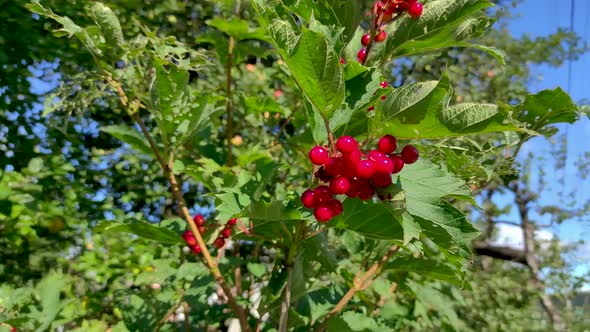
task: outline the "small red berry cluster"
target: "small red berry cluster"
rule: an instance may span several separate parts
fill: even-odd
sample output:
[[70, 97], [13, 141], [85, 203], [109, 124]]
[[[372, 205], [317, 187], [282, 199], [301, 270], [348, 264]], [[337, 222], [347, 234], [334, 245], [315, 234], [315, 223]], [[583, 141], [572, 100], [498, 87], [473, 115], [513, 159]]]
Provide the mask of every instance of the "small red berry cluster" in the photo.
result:
[[384, 29], [384, 25], [390, 22], [404, 13], [407, 12], [412, 18], [417, 19], [423, 14], [423, 4], [415, 0], [377, 0], [373, 6], [372, 11], [376, 35], [373, 38], [370, 33], [364, 34], [361, 38], [361, 43], [364, 47], [360, 49], [357, 55], [357, 58], [359, 62], [363, 63], [367, 54], [367, 48], [372, 40], [377, 43], [385, 41], [387, 37], [387, 35]]
[[[231, 236], [233, 227], [237, 222], [237, 218], [231, 218], [226, 224], [224, 228], [220, 231], [218, 236], [215, 240], [213, 244], [217, 249], [222, 248], [225, 244], [225, 240]], [[202, 250], [198, 244], [195, 237], [191, 230], [186, 230], [182, 236], [185, 241], [191, 250], [196, 254], [200, 254]], [[194, 217], [193, 220], [197, 227], [200, 234], [204, 234], [206, 230], [205, 225], [205, 220], [203, 216], [199, 214]]]
[[370, 200], [375, 194], [377, 189], [385, 189], [392, 184], [392, 175], [400, 172], [405, 164], [412, 164], [419, 158], [418, 150], [413, 145], [406, 145], [399, 154], [394, 153], [397, 148], [397, 139], [391, 135], [385, 135], [380, 139], [376, 150], [372, 150], [365, 154], [359, 148], [358, 142], [352, 136], [341, 136], [336, 143], [336, 148], [331, 157], [328, 150], [322, 146], [314, 146], [309, 153], [309, 158], [314, 165], [319, 166], [315, 174], [325, 185], [320, 185], [313, 189], [307, 189], [300, 197], [304, 207], [314, 210], [314, 216], [318, 222], [327, 222], [344, 211], [341, 201], [333, 196], [344, 195], [351, 198], [357, 197], [362, 200]]

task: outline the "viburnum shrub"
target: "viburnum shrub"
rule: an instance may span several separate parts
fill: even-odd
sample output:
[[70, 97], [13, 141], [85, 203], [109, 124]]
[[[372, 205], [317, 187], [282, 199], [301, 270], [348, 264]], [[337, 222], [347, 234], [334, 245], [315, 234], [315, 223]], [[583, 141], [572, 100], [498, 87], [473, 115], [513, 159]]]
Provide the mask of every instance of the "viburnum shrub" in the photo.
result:
[[[123, 29], [114, 11], [98, 1], [87, 2], [85, 17], [66, 18], [36, 2], [26, 6], [41, 19], [50, 18], [59, 26], [56, 35], [75, 37], [68, 41], [87, 50], [96, 65], [73, 75], [46, 104], [70, 117], [73, 112], [95, 112], [112, 124], [99, 129], [126, 144], [92, 153], [124, 156], [137, 163], [140, 177], [159, 169], [153, 177], [142, 177], [142, 186], [129, 186], [129, 195], [112, 198], [126, 208], [95, 226], [94, 231], [131, 233], [160, 245], [146, 248], [163, 257], [147, 254], [125, 264], [135, 267], [132, 278], [103, 277], [124, 284], [120, 298], [109, 298], [109, 306], [128, 331], [191, 330], [222, 330], [239, 324], [241, 331], [369, 331], [463, 329], [451, 304], [464, 284], [465, 266], [471, 258], [470, 243], [479, 234], [464, 214], [474, 200], [465, 179], [474, 187], [500, 177], [495, 170], [509, 168], [498, 160], [480, 166], [477, 161], [482, 151], [497, 149], [505, 159], [515, 141], [528, 139], [534, 132], [547, 133], [545, 126], [576, 117], [559, 105], [543, 108], [546, 100], [567, 101], [560, 90], [550, 91], [540, 98], [531, 94], [523, 104], [455, 103], [465, 97], [454, 96], [445, 65], [423, 70], [432, 79], [422, 83], [414, 77], [401, 77], [399, 67], [415, 62], [418, 56], [453, 48], [453, 52], [483, 52], [503, 62], [502, 52], [489, 45], [475, 45], [472, 39], [493, 21], [484, 10], [493, 4], [487, 0], [380, 0], [362, 7], [354, 0], [251, 0], [247, 6], [243, 1], [203, 2], [196, 5], [190, 26], [177, 26], [175, 15], [168, 15], [165, 27], [125, 19]], [[138, 197], [134, 191], [148, 189], [170, 195], [174, 200], [150, 196], [138, 202], [138, 212], [126, 205]], [[507, 144], [483, 143], [463, 136], [496, 132]], [[175, 28], [190, 32], [190, 37], [172, 38]], [[114, 167], [127, 172], [128, 163], [118, 163]], [[95, 172], [109, 174], [102, 164]], [[97, 174], [87, 185], [102, 181]], [[148, 15], [160, 15], [147, 6]], [[178, 217], [170, 218], [174, 208]]]

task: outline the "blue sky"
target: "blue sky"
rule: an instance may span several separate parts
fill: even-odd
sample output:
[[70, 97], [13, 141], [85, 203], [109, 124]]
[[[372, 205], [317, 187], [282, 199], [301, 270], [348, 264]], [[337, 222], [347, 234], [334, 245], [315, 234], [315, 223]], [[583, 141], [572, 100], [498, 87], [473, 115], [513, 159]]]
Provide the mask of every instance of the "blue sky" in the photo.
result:
[[[556, 202], [571, 203], [578, 207], [590, 198], [590, 181], [581, 181], [574, 163], [584, 152], [590, 151], [590, 122], [586, 117], [573, 125], [563, 125], [559, 127], [561, 135], [567, 135], [567, 148], [566, 167], [564, 171], [555, 171], [554, 161], [550, 160], [554, 147], [549, 140], [542, 138], [535, 138], [524, 145], [521, 156], [530, 151], [550, 159], [545, 162], [535, 163], [535, 168], [542, 167], [548, 174], [552, 174], [553, 189], [540, 193], [542, 204], [552, 204]], [[570, 28], [570, 1], [538, 0], [525, 0], [515, 11], [518, 16], [508, 27], [515, 36], [527, 34], [531, 36], [543, 36], [553, 33], [559, 28]], [[590, 101], [590, 86], [587, 82], [590, 75], [590, 53], [586, 53], [578, 60], [572, 63], [572, 74], [569, 92], [575, 102]], [[568, 65], [566, 64], [558, 68], [539, 66], [533, 67], [536, 79], [528, 86], [532, 93], [545, 89], [551, 89], [559, 86], [568, 91]], [[585, 216], [576, 220], [567, 221], [560, 225], [552, 227], [541, 232], [540, 237], [547, 238], [553, 233], [565, 242], [571, 243], [590, 238], [590, 216]], [[583, 40], [590, 43], [590, 0], [575, 0], [574, 30], [581, 36]], [[586, 243], [571, 259], [575, 261], [577, 274], [587, 273], [590, 268], [590, 243]], [[514, 229], [502, 226], [503, 242], [515, 244], [521, 241]], [[534, 218], [542, 223], [548, 223], [548, 216], [540, 216], [533, 213]], [[519, 221], [515, 210], [506, 216], [508, 220]], [[504, 203], [511, 201], [509, 196], [499, 196], [496, 201]], [[573, 199], [559, 194], [561, 192], [573, 192]], [[565, 180], [563, 184], [558, 184], [556, 180], [561, 177]], [[536, 170], [531, 175], [534, 179], [539, 174]]]

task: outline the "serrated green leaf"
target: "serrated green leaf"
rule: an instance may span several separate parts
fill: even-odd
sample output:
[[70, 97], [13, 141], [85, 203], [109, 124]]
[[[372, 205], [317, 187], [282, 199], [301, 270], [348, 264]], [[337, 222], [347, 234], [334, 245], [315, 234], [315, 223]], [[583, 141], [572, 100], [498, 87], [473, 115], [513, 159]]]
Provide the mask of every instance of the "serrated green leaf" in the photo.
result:
[[374, 203], [370, 201], [364, 202], [358, 199], [347, 199], [343, 202], [344, 212], [340, 215], [329, 222], [327, 226], [353, 231], [369, 238], [384, 240], [403, 240], [403, 230], [401, 224], [400, 216], [393, 214], [391, 210], [383, 204], [379, 203]]
[[439, 260], [431, 259], [423, 259], [412, 257], [403, 257], [401, 258], [397, 258], [385, 265], [384, 270], [393, 271], [403, 271], [416, 273], [422, 277], [438, 280], [442, 280], [460, 287], [462, 286], [463, 282], [462, 280], [464, 276], [462, 272], [452, 265], [443, 263]]
[[234, 17], [230, 19], [215, 18], [207, 21], [207, 25], [214, 27], [232, 37], [237, 41], [249, 39], [254, 39], [265, 40], [267, 39], [266, 35], [262, 29], [258, 28], [250, 28], [248, 21]]
[[114, 47], [120, 46], [124, 43], [124, 39], [121, 26], [119, 21], [117, 17], [113, 11], [107, 6], [100, 2], [93, 2], [91, 5], [92, 14], [95, 22], [100, 28], [105, 38], [107, 45]]
[[155, 241], [167, 244], [183, 244], [184, 242], [180, 236], [174, 232], [168, 229], [159, 227], [149, 223], [137, 221], [132, 221], [128, 223], [115, 223], [104, 221], [95, 227], [95, 231], [104, 233], [113, 232], [122, 232], [136, 235], [144, 239]]
[[[482, 15], [483, 9], [492, 5], [488, 0], [435, 0], [424, 3], [424, 11], [421, 17], [416, 20], [407, 15], [403, 15], [384, 28], [388, 37], [384, 43], [377, 43], [371, 50], [367, 59], [368, 64], [388, 61], [393, 58], [408, 56], [461, 45], [462, 42], [476, 36], [484, 29], [490, 26], [493, 21]], [[353, 47], [359, 48], [355, 43], [351, 43]]]
[[570, 96], [560, 88], [552, 90], [545, 90], [533, 95], [528, 95], [523, 103], [515, 107], [515, 118], [520, 121], [528, 124], [532, 130], [539, 131], [546, 126], [557, 123], [574, 123], [578, 118], [577, 107], [573, 102]]
[[125, 143], [129, 144], [130, 147], [139, 152], [149, 155], [153, 153], [147, 141], [138, 131], [131, 128], [125, 125], [111, 125], [109, 126], [103, 126], [100, 130], [105, 132], [120, 140]]

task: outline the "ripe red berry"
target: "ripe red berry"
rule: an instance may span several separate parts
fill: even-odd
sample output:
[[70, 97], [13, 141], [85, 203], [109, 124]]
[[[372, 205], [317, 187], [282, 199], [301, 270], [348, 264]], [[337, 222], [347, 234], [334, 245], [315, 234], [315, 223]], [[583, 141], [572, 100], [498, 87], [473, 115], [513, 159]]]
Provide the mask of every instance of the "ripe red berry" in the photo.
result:
[[398, 155], [394, 155], [389, 158], [393, 161], [394, 165], [394, 169], [393, 173], [396, 174], [400, 172], [403, 168], [404, 166], [404, 162], [401, 157], [397, 156]]
[[372, 177], [372, 180], [374, 187], [379, 188], [386, 188], [392, 184], [392, 179], [390, 174], [379, 173], [375, 173]]
[[341, 57], [340, 60], [340, 64], [345, 64], [346, 63], [345, 59]]
[[333, 198], [333, 195], [328, 186], [318, 186], [314, 191], [314, 206], [316, 207], [320, 204]]
[[382, 30], [375, 36], [375, 41], [378, 42], [383, 42], [387, 37], [386, 31]]
[[231, 228], [230, 228], [226, 226], [220, 233], [222, 237], [227, 239], [228, 238], [231, 236], [232, 232]]
[[368, 159], [373, 161], [377, 161], [375, 160], [386, 158], [386, 156], [381, 152], [377, 150], [371, 150], [368, 155]]
[[409, 9], [410, 5], [411, 4], [405, 3], [399, 3], [397, 6], [397, 12], [401, 12], [406, 11]]
[[309, 154], [309, 158], [311, 162], [315, 165], [321, 165], [323, 164], [328, 160], [329, 154], [328, 150], [321, 146], [316, 146], [310, 150]]
[[388, 86], [388, 82], [386, 81], [384, 81], [380, 83], [380, 86], [383, 88], [387, 88]]
[[197, 244], [196, 237], [195, 239], [194, 235], [191, 230], [186, 230], [183, 234], [182, 236], [188, 246], [192, 246]]
[[379, 173], [384, 174], [392, 174], [395, 168], [395, 166], [393, 162], [390, 158], [386, 157], [385, 157], [377, 159], [374, 163], [375, 167], [375, 174]]
[[353, 179], [351, 180], [350, 181], [350, 185], [348, 190], [345, 194], [347, 195], [347, 197], [353, 198], [358, 196], [360, 191], [360, 185], [358, 180], [354, 179]]
[[194, 244], [196, 245], [189, 246], [192, 251], [197, 254], [200, 254], [202, 250], [201, 249], [199, 245], [198, 244]]
[[339, 157], [330, 157], [325, 164], [325, 174], [328, 176], [332, 177], [337, 176], [342, 174], [342, 159]]
[[366, 47], [367, 46], [368, 46], [371, 40], [371, 38], [370, 34], [366, 34], [361, 37], [361, 44]]
[[315, 174], [320, 180], [327, 183], [328, 182], [334, 177], [327, 175], [326, 170], [324, 166], [321, 166]]
[[314, 190], [310, 189], [308, 189], [302, 194], [301, 199], [302, 203], [305, 208], [312, 208], [315, 206], [314, 197]]
[[383, 153], [386, 154], [390, 154], [394, 152], [396, 150], [397, 146], [397, 142], [395, 137], [391, 135], [385, 135], [379, 140], [378, 145], [378, 150]]
[[367, 110], [369, 112], [374, 110], [374, 106], [370, 106]]
[[415, 162], [416, 162], [419, 157], [419, 154], [418, 149], [411, 145], [407, 145], [402, 149], [401, 156], [402, 159], [405, 164], [411, 164]]
[[197, 227], [200, 234], [204, 234], [206, 230], [204, 226], [199, 226]]
[[232, 226], [236, 224], [237, 223], [237, 219], [235, 218], [231, 218], [233, 219], [228, 220], [227, 225]]
[[314, 215], [317, 221], [322, 222], [326, 222], [332, 219], [333, 215], [332, 211], [329, 204], [324, 204], [317, 206], [314, 210]]
[[366, 56], [366, 49], [362, 48], [363, 49], [360, 49], [357, 55], [357, 58], [359, 62], [363, 62]]
[[358, 198], [362, 200], [367, 200], [372, 198], [375, 194], [375, 188], [368, 182], [366, 182], [361, 184]]
[[337, 195], [346, 193], [350, 187], [350, 185], [349, 181], [346, 177], [338, 176], [333, 179], [330, 183], [330, 190], [333, 194], [337, 194]]
[[193, 218], [193, 220], [197, 226], [201, 226], [205, 223], [205, 219], [204, 218], [200, 213]]
[[374, 162], [370, 160], [362, 160], [357, 164], [356, 168], [356, 172], [358, 177], [361, 178], [370, 178], [373, 174], [375, 170], [374, 166]]
[[356, 150], [358, 150], [358, 143], [353, 137], [349, 136], [341, 136], [337, 141], [336, 146], [338, 150], [339, 151], [343, 153], [351, 153]]
[[408, 13], [412, 18], [418, 18], [422, 15], [423, 11], [423, 5], [419, 2], [414, 2], [409, 6]]
[[343, 207], [342, 202], [336, 199], [332, 199], [334, 200], [329, 201], [329, 206], [333, 216], [337, 216], [341, 214], [343, 211]]
[[360, 150], [356, 149], [349, 153], [343, 153], [343, 155], [342, 157], [344, 162], [348, 163], [352, 163], [354, 164], [358, 163], [361, 159], [361, 154]]
[[219, 238], [216, 238], [213, 244], [216, 248], [220, 249], [221, 248], [225, 245], [225, 239], [221, 237], [217, 237]]

